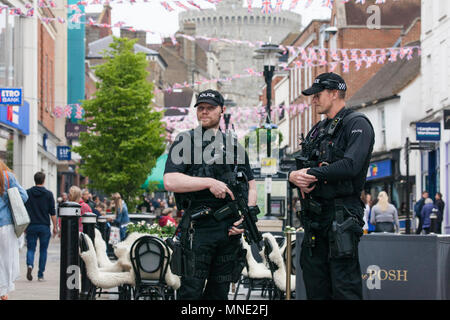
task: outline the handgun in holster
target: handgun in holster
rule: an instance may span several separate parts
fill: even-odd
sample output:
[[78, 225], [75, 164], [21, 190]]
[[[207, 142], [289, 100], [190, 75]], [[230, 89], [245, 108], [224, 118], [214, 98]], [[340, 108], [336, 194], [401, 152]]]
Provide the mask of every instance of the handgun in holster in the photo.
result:
[[356, 253], [356, 249], [355, 230], [357, 226], [354, 218], [351, 216], [344, 220], [344, 208], [340, 206], [336, 206], [335, 217], [334, 221], [332, 223], [330, 241], [330, 256], [334, 258], [346, 258], [353, 257]]

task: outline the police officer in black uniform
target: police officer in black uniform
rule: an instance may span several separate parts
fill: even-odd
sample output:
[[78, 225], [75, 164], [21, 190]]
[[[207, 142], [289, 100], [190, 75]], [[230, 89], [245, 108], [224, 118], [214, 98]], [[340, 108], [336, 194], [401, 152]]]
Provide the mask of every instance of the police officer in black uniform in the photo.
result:
[[[234, 212], [230, 212], [229, 205], [236, 198], [227, 185], [227, 173], [239, 171], [243, 172], [247, 178], [245, 197], [249, 207], [256, 207], [256, 184], [249, 164], [248, 157], [243, 149], [237, 150], [237, 140], [230, 133], [222, 134], [219, 126], [219, 122], [226, 109], [222, 95], [218, 92], [213, 90], [206, 90], [198, 95], [196, 103], [198, 121], [201, 125], [196, 129], [180, 133], [171, 147], [165, 169], [164, 182], [166, 190], [174, 192], [178, 208], [186, 210], [182, 219], [189, 219], [188, 228], [181, 228], [181, 241], [184, 248], [193, 253], [195, 267], [192, 274], [181, 276], [181, 286], [178, 292], [178, 298], [182, 300], [191, 299], [195, 300], [204, 299], [227, 300], [232, 275], [240, 274], [243, 266], [242, 260], [241, 235], [244, 231], [240, 226], [243, 220]], [[217, 148], [212, 148], [212, 142], [217, 142]], [[235, 151], [228, 159], [230, 149]], [[181, 220], [180, 225], [186, 225], [185, 221]], [[184, 260], [189, 260], [190, 255]]]
[[301, 220], [305, 231], [300, 259], [308, 299], [362, 299], [362, 281], [358, 255], [358, 244], [362, 233], [364, 205], [360, 199], [360, 195], [363, 189], [374, 143], [374, 132], [371, 123], [363, 114], [345, 108], [345, 94], [347, 87], [345, 82], [339, 75], [332, 73], [323, 73], [316, 78], [311, 88], [301, 92], [307, 96], [312, 96], [312, 104], [320, 114], [326, 115], [325, 119], [316, 124], [302, 141], [301, 156], [296, 159], [298, 169], [289, 173], [289, 181], [300, 189], [302, 203]]

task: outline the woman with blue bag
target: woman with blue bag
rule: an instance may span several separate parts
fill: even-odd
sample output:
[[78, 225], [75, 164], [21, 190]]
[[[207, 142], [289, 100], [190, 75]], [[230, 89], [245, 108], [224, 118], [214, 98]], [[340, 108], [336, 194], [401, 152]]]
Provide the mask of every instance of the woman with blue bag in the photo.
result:
[[112, 224], [120, 228], [120, 241], [124, 240], [126, 236], [126, 227], [130, 221], [128, 214], [128, 211], [127, 206], [125, 202], [121, 197], [119, 193], [114, 193], [112, 196], [112, 200], [114, 201], [115, 207], [115, 215], [116, 213], [115, 219], [111, 218], [108, 219], [114, 223]]
[[0, 170], [3, 174], [0, 174], [0, 249], [0, 299], [5, 300], [9, 299], [7, 294], [15, 289], [14, 282], [18, 279], [20, 274], [19, 253], [19, 240], [16, 235], [11, 211], [9, 207], [9, 200], [7, 192], [9, 188], [17, 187], [24, 203], [29, 199], [25, 189], [17, 181], [12, 171], [8, 168], [4, 162], [0, 158]]

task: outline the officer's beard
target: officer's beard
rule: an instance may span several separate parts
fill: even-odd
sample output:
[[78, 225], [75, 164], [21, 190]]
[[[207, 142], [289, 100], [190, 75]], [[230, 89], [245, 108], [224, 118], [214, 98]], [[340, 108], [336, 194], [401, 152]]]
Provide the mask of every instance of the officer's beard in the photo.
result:
[[212, 119], [204, 123], [203, 122], [203, 121], [199, 119], [198, 121], [199, 121], [203, 129], [207, 130], [210, 129], [218, 129], [221, 117], [220, 116], [216, 119]]

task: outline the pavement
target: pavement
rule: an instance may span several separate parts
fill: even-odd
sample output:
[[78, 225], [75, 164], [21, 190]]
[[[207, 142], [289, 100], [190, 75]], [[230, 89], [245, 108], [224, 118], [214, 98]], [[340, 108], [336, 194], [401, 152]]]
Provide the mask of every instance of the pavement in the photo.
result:
[[60, 263], [60, 238], [56, 237], [57, 238], [51, 238], [48, 250], [46, 269], [44, 273], [45, 282], [40, 282], [37, 280], [37, 276], [39, 256], [39, 250], [37, 245], [35, 257], [34, 268], [32, 274], [34, 280], [28, 281], [26, 277], [27, 270], [26, 259], [27, 248], [25, 244], [20, 251], [20, 267], [21, 271], [20, 278], [15, 283], [15, 290], [9, 293], [9, 300], [59, 300], [59, 283], [60, 271], [59, 267]]
[[[39, 256], [39, 251], [37, 246], [36, 250], [34, 268], [32, 273], [33, 279], [32, 281], [27, 280], [26, 275], [27, 271], [26, 260], [26, 255], [27, 249], [25, 244], [20, 251], [20, 266], [21, 272], [20, 277], [15, 283], [15, 290], [8, 294], [10, 300], [59, 300], [60, 254], [60, 238], [56, 237], [51, 239], [48, 250], [46, 269], [44, 273], [45, 282], [41, 282], [37, 280], [37, 276]], [[245, 299], [247, 293], [247, 289], [241, 286], [236, 300], [241, 300]], [[114, 300], [118, 299], [118, 296], [113, 294], [112, 295], [104, 294], [96, 300]], [[251, 300], [261, 300], [260, 291], [256, 291], [251, 294]], [[230, 289], [229, 299], [232, 300], [234, 296]], [[118, 289], [111, 289], [110, 292], [116, 292]]]

